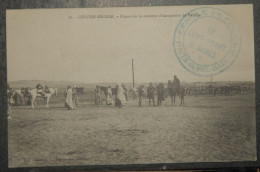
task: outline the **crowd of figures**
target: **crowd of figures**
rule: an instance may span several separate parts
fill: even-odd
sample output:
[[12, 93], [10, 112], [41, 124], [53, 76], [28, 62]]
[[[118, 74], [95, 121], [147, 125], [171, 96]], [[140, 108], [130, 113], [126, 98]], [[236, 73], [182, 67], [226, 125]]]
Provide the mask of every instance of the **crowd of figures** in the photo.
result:
[[104, 100], [106, 103], [106, 105], [110, 106], [114, 104], [115, 106], [120, 107], [125, 107], [126, 102], [128, 99], [128, 94], [127, 89], [124, 84], [116, 84], [116, 87], [112, 88], [111, 86], [107, 86], [107, 87], [97, 85], [95, 89], [95, 104], [97, 105], [101, 104], [102, 105]]
[[203, 95], [214, 95], [212, 96], [221, 95], [229, 95], [242, 94], [246, 94], [251, 93], [254, 91], [253, 88], [251, 88], [250, 84], [249, 86], [231, 85], [220, 85], [216, 86], [212, 85], [207, 85], [209, 86], [189, 86], [185, 87], [185, 95], [196, 95], [194, 96]]
[[[35, 88], [31, 88], [27, 87], [26, 88], [16, 89], [11, 88], [8, 84], [7, 92], [8, 108], [8, 112], [12, 111], [11, 110], [11, 105], [31, 105], [33, 109], [37, 103], [36, 102], [36, 97], [38, 102], [38, 103], [45, 104], [47, 109], [48, 107], [49, 109], [49, 101], [51, 97], [53, 94], [57, 96], [57, 88], [49, 88], [46, 84], [44, 88], [41, 84], [37, 84]], [[78, 103], [78, 93], [82, 93], [83, 91], [82, 87], [78, 88], [77, 85], [73, 85], [75, 86], [68, 86], [64, 93], [65, 101], [65, 107], [70, 110], [74, 109], [79, 106]]]
[[110, 85], [106, 87], [97, 85], [95, 91], [95, 104], [98, 105], [102, 105], [104, 100], [108, 106], [110, 106], [114, 104], [116, 107], [125, 107], [125, 104], [128, 100], [128, 93], [132, 94], [134, 99], [138, 97], [138, 102], [139, 106], [143, 106], [142, 105], [143, 100], [148, 99], [149, 101], [149, 106], [156, 106], [155, 99], [156, 96], [157, 98], [157, 105], [160, 106], [165, 99], [166, 99], [168, 95], [171, 97], [172, 105], [176, 104], [175, 103], [175, 99], [176, 95], [180, 96], [181, 100], [181, 105], [185, 104], [184, 103], [184, 88], [181, 87], [180, 81], [175, 75], [173, 81], [169, 81], [167, 87], [165, 87], [165, 86], [162, 82], [156, 85], [150, 82], [148, 88], [145, 84], [141, 84], [136, 88], [130, 88], [129, 93], [125, 85], [123, 84], [117, 84], [113, 89]]
[[22, 87], [21, 89], [16, 89], [10, 88], [9, 84], [7, 90], [7, 92], [8, 104], [13, 105], [31, 105], [33, 109], [37, 103], [36, 104], [36, 100], [41, 103], [46, 105], [46, 108], [49, 108], [49, 102], [50, 98], [52, 95], [56, 95], [57, 97], [57, 88], [49, 88], [46, 84], [44, 88], [41, 84], [37, 84], [35, 88], [25, 87], [27, 88]]
[[[125, 106], [130, 94], [134, 100], [138, 100], [138, 105], [143, 107], [144, 100], [148, 100], [150, 106], [160, 106], [169, 96], [171, 100], [171, 105], [175, 105], [175, 101], [176, 97], [180, 97], [180, 105], [184, 105], [184, 96], [194, 95], [195, 97], [199, 95], [209, 95], [213, 96], [220, 95], [226, 95], [245, 94], [249, 93], [254, 92], [254, 88], [242, 83], [238, 84], [215, 85], [195, 85], [183, 83], [181, 84], [180, 80], [177, 76], [173, 76], [173, 80], [168, 80], [168, 83], [157, 83], [141, 84], [136, 87], [132, 87], [128, 90], [124, 84], [117, 84], [114, 87], [110, 86], [106, 86], [96, 85], [95, 92], [95, 98], [94, 103], [97, 105], [104, 105], [104, 101], [107, 106], [125, 107]], [[31, 105], [33, 109], [37, 102], [46, 105], [46, 108], [49, 108], [49, 101], [52, 95], [57, 95], [58, 88], [49, 88], [46, 84], [44, 88], [40, 83], [33, 88], [25, 87], [27, 88], [15, 89], [8, 87], [7, 91], [8, 101], [8, 111], [10, 111], [11, 105]], [[68, 86], [64, 92], [65, 99], [65, 107], [70, 110], [75, 109], [79, 106], [79, 100], [78, 95], [84, 93], [84, 88], [75, 86]]]
[[220, 95], [224, 95], [229, 96], [227, 95], [244, 94], [250, 93], [254, 90], [249, 86], [244, 85], [230, 85], [232, 84], [224, 85], [200, 85], [202, 86], [196, 85], [189, 85], [185, 83], [181, 83], [179, 78], [175, 75], [172, 80], [168, 80], [167, 84], [161, 83], [163, 82], [157, 83], [149, 83], [148, 87], [146, 84], [141, 84], [136, 88], [130, 87], [129, 91], [124, 84], [118, 84], [114, 87], [108, 86], [106, 87], [97, 85], [95, 89], [95, 105], [102, 105], [104, 101], [105, 103], [110, 106], [113, 104], [118, 107], [124, 107], [127, 100], [129, 96], [127, 95], [132, 95], [134, 99], [138, 99], [138, 105], [142, 106], [144, 100], [148, 99], [149, 106], [158, 106], [162, 105], [162, 102], [166, 100], [169, 96], [171, 100], [171, 105], [175, 105], [176, 96], [180, 98], [180, 105], [184, 105], [184, 96], [194, 95], [196, 97], [199, 95], [209, 95], [213, 96]]

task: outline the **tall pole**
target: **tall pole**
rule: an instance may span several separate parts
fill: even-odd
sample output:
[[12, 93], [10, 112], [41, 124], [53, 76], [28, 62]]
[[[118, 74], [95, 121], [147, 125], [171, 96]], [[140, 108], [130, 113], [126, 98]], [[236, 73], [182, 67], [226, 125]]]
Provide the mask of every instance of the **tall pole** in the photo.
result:
[[135, 97], [134, 96], [135, 93], [134, 92], [135, 85], [134, 74], [134, 59], [132, 59], [132, 70], [133, 84], [133, 101]]
[[211, 76], [211, 87], [212, 85], [212, 74]]

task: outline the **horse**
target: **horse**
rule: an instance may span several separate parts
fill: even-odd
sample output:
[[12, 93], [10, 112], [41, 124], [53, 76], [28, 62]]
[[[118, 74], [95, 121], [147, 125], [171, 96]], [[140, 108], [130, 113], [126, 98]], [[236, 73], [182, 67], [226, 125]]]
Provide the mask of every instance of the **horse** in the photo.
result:
[[172, 106], [175, 105], [175, 98], [178, 92], [179, 92], [179, 88], [170, 80], [168, 80], [168, 91], [171, 98], [171, 104]]
[[43, 95], [39, 95], [39, 93], [38, 93], [36, 88], [35, 88], [31, 90], [29, 90], [31, 103], [32, 107], [32, 109], [34, 109], [36, 104], [36, 98], [39, 97], [43, 97], [46, 101], [46, 108], [49, 109], [49, 101], [52, 95], [55, 94], [56, 94], [57, 89], [53, 88], [49, 88], [49, 92], [44, 93]]

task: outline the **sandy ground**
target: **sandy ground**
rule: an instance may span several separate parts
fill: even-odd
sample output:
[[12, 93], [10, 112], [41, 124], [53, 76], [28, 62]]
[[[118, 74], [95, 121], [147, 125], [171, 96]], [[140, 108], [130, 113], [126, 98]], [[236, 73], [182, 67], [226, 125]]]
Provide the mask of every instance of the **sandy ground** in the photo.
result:
[[[8, 124], [9, 167], [25, 167], [87, 165], [156, 163], [200, 162], [245, 161], [256, 160], [256, 143], [254, 95], [244, 94], [245, 95], [225, 96], [198, 96], [200, 97], [189, 96], [185, 97], [185, 106], [181, 107], [177, 105], [171, 108], [169, 99], [160, 107], [149, 107], [147, 102], [144, 102], [144, 107], [137, 107], [138, 102], [133, 100], [129, 101], [126, 108], [121, 108], [102, 106], [97, 106], [89, 102], [83, 102], [84, 97], [80, 97], [81, 103], [79, 108], [75, 110], [65, 110], [63, 101], [58, 101], [58, 98], [53, 97], [50, 103], [50, 110], [46, 110], [43, 106], [39, 106], [33, 111], [30, 106], [20, 106], [12, 107], [11, 119], [9, 119]], [[179, 97], [176, 102], [179, 104]]]

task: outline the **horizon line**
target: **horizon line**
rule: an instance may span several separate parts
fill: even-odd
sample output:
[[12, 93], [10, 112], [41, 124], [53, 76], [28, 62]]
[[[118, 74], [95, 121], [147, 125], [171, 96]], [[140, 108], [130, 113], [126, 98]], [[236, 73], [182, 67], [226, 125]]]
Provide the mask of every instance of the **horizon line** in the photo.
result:
[[[7, 83], [12, 82], [20, 82], [24, 81], [26, 82], [31, 81], [48, 82], [69, 82], [89, 84], [100, 84], [104, 83], [102, 84], [109, 83], [132, 83], [134, 82], [120, 82], [116, 81], [108, 82], [95, 82], [79, 81], [57, 80], [58, 81], [52, 80], [42, 80], [32, 79], [26, 80], [26, 79], [24, 80], [15, 80], [7, 81]], [[211, 83], [220, 82], [255, 82], [255, 80], [218, 80], [216, 81], [212, 81], [213, 82]], [[166, 82], [168, 81], [143, 81], [139, 82], [140, 81], [134, 83], [147, 83], [151, 82], [153, 83]], [[180, 82], [195, 83], [201, 82], [206, 83], [207, 83], [211, 82], [211, 81], [184, 81], [186, 80]]]

